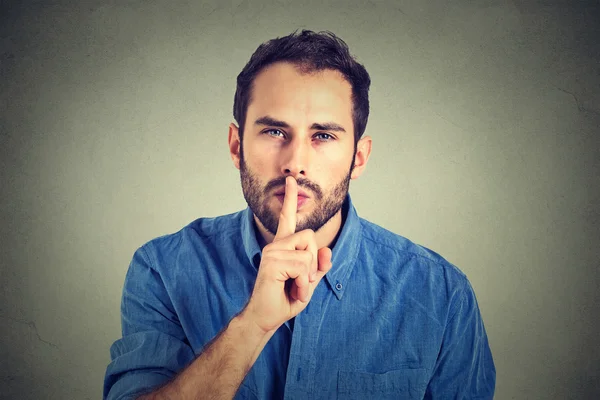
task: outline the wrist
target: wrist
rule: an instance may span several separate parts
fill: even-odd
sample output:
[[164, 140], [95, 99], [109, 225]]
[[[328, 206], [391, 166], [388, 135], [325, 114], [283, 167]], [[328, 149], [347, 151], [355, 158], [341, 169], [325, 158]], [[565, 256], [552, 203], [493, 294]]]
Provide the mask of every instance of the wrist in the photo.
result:
[[252, 366], [256, 361], [263, 349], [275, 333], [276, 329], [268, 330], [263, 329], [250, 314], [244, 310], [231, 320], [228, 328], [238, 332], [240, 339], [244, 341], [249, 348], [253, 349], [249, 365]]
[[266, 329], [261, 326], [257, 321], [253, 314], [246, 307], [237, 315], [232, 319], [232, 323], [236, 326], [240, 328], [244, 333], [252, 336], [257, 338], [264, 339], [268, 340], [276, 331], [278, 327], [273, 328], [275, 329]]

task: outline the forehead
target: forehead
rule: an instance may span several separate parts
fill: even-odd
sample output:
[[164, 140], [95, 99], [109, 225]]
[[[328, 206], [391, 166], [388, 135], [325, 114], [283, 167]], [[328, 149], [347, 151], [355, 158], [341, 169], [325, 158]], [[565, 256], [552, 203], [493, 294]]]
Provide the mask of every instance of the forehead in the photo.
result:
[[268, 66], [257, 75], [253, 83], [251, 101], [248, 108], [247, 117], [248, 122], [253, 121], [258, 117], [268, 115], [287, 122], [293, 126], [309, 125], [315, 122], [330, 121], [340, 124], [349, 132], [353, 132], [352, 119], [352, 89], [350, 84], [339, 71], [329, 69], [311, 73], [301, 73], [294, 64], [280, 62]]

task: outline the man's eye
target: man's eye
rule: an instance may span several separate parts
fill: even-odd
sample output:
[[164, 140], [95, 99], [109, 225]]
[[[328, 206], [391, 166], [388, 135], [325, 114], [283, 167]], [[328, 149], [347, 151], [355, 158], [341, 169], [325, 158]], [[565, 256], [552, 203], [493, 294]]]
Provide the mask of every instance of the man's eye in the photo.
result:
[[283, 136], [283, 132], [281, 130], [277, 129], [267, 129], [269, 130], [265, 130], [264, 133], [270, 136], [279, 137]]
[[315, 135], [316, 138], [322, 141], [331, 141], [333, 138], [333, 136], [327, 133], [319, 133]]

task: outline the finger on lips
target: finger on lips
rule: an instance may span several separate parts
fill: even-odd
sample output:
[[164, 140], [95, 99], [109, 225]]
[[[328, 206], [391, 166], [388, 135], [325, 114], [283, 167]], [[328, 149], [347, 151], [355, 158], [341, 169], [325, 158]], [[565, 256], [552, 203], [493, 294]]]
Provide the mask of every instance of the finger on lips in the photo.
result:
[[296, 179], [289, 175], [286, 180], [285, 194], [281, 212], [277, 231], [275, 236], [275, 240], [280, 240], [295, 233], [297, 221], [296, 219], [297, 207], [298, 189]]
[[310, 284], [321, 278], [328, 271], [331, 266], [331, 250], [328, 248], [318, 249], [314, 237], [314, 232], [309, 230], [303, 231], [296, 234], [297, 218], [298, 187], [296, 179], [291, 176], [286, 177], [285, 193], [277, 230], [274, 241], [282, 241], [284, 246], [288, 245], [297, 250], [307, 250], [312, 256], [308, 267], [308, 271], [304, 273], [295, 272], [294, 282], [294, 286], [290, 292], [291, 297], [304, 302], [308, 301], [310, 294]]

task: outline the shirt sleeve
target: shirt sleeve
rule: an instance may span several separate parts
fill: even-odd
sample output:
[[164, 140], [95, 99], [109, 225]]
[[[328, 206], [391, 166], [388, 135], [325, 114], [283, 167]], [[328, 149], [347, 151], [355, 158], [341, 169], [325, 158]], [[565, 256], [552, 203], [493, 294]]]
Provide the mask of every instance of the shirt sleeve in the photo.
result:
[[483, 322], [473, 289], [467, 280], [463, 289], [455, 295], [456, 301], [447, 323], [440, 352], [430, 381], [424, 399], [492, 399], [495, 391], [496, 371]]
[[122, 337], [113, 344], [110, 349], [111, 361], [107, 368], [104, 383], [104, 399], [110, 400], [133, 399], [169, 381], [196, 357], [187, 340], [159, 273], [152, 267], [147, 253], [143, 246], [135, 253], [126, 275], [121, 303]]

